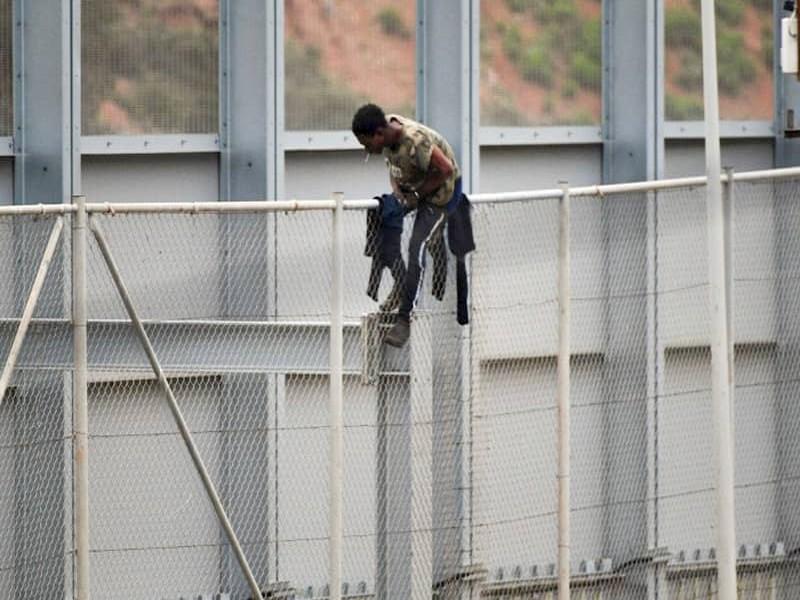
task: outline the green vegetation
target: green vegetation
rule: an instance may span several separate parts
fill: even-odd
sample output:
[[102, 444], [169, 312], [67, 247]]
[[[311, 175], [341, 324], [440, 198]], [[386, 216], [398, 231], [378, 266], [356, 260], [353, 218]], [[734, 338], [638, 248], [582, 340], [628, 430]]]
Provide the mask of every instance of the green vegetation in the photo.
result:
[[568, 79], [562, 87], [561, 92], [561, 96], [566, 99], [570, 99], [576, 96], [579, 86], [574, 80]]
[[535, 16], [540, 22], [546, 25], [564, 25], [573, 24], [580, 16], [574, 0], [539, 0], [534, 3]]
[[[543, 31], [533, 39], [525, 39], [517, 24], [498, 24], [498, 32], [502, 37], [503, 52], [516, 67], [520, 74], [526, 81], [543, 86], [553, 85], [557, 64], [564, 64], [568, 71], [569, 83], [562, 91], [574, 95], [577, 91], [576, 86], [592, 91], [600, 90], [601, 83], [601, 32], [599, 20], [586, 21], [578, 12], [573, 0], [506, 0], [510, 8], [515, 12], [531, 11], [538, 22], [543, 25]], [[564, 46], [565, 37], [575, 39], [574, 47], [580, 49], [574, 51]]]
[[[715, 13], [719, 23], [723, 26], [734, 27], [740, 25], [743, 19], [748, 2], [747, 0], [724, 0], [715, 3]], [[697, 15], [699, 15], [701, 10], [701, 0], [693, 0], [692, 5]], [[753, 0], [749, 1], [753, 4]]]
[[681, 6], [669, 7], [665, 12], [665, 35], [666, 45], [673, 48], [680, 48], [687, 47], [692, 49], [699, 53], [701, 50], [701, 22], [700, 15], [692, 9]]
[[702, 63], [699, 56], [695, 52], [689, 51], [685, 51], [680, 54], [681, 69], [677, 76], [676, 81], [684, 90], [691, 91], [701, 88], [703, 80], [702, 77]]
[[[721, 97], [730, 99], [743, 95], [751, 84], [761, 76], [771, 76], [773, 56], [772, 0], [725, 0], [716, 3], [717, 25], [718, 81]], [[693, 0], [688, 6], [682, 5], [666, 8], [666, 44], [670, 56], [679, 59], [679, 69], [670, 71], [670, 81], [689, 93], [694, 93], [694, 99], [687, 96], [677, 95], [666, 98], [667, 119], [696, 118], [703, 115], [700, 100], [702, 85], [702, 48], [700, 0]], [[758, 17], [760, 39], [758, 49], [748, 47], [745, 27], [753, 26], [752, 17]], [[753, 107], [754, 116], [765, 109]]]
[[570, 75], [578, 85], [585, 89], [592, 91], [599, 91], [601, 87], [601, 79], [602, 73], [598, 62], [594, 60], [586, 53], [579, 51], [573, 54], [570, 67]]
[[528, 126], [532, 124], [516, 108], [513, 100], [505, 91], [496, 91], [487, 103], [482, 103], [481, 110], [481, 122], [488, 124], [501, 124], [505, 126]]
[[756, 77], [757, 69], [753, 59], [746, 53], [744, 43], [744, 36], [739, 32], [720, 31], [717, 37], [718, 59], [718, 76], [719, 86], [722, 93], [731, 96], [738, 96], [743, 86], [753, 81]]
[[685, 96], [675, 95], [668, 93], [665, 96], [665, 116], [667, 120], [695, 120], [702, 119], [704, 115], [704, 109], [702, 101], [698, 98]]
[[528, 49], [520, 61], [518, 67], [523, 77], [526, 81], [534, 82], [542, 85], [549, 86], [552, 82], [553, 65], [551, 56], [546, 48], [540, 45], [534, 45]]
[[383, 8], [377, 15], [376, 19], [385, 35], [394, 36], [402, 38], [410, 38], [411, 34], [397, 9], [391, 6]]
[[503, 34], [502, 45], [504, 53], [512, 63], [519, 64], [523, 54], [523, 42], [522, 35], [519, 29], [515, 24], [505, 28], [505, 30]]
[[319, 50], [312, 46], [300, 46], [291, 39], [287, 39], [285, 50], [286, 97], [285, 116], [285, 125], [288, 130], [329, 129], [350, 129], [352, 116], [358, 106], [366, 100], [355, 95], [341, 81], [333, 82], [322, 73]]
[[534, 0], [506, 0], [506, 3], [510, 10], [515, 13], [523, 13], [531, 9], [535, 4]]
[[761, 58], [764, 66], [770, 70], [773, 68], [773, 28], [771, 23], [764, 23], [761, 28], [760, 43]]
[[[84, 131], [89, 134], [149, 132], [156, 133], [205, 133], [218, 131], [218, 55], [217, 24], [195, 15], [194, 27], [169, 26], [159, 13], [157, 5], [140, 5], [135, 19], [130, 19], [121, 10], [119, 3], [102, 0], [84, 0], [83, 57], [83, 77], [82, 106]], [[129, 131], [118, 131], [119, 127], [104, 120], [101, 109], [104, 103], [115, 105], [125, 117]]]

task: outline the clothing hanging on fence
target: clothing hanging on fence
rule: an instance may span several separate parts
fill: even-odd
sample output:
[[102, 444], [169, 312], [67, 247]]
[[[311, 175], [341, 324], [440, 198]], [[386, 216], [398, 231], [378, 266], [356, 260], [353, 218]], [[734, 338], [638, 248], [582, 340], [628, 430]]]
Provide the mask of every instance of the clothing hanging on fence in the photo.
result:
[[[465, 259], [467, 254], [475, 249], [471, 220], [471, 205], [467, 196], [461, 193], [459, 185], [445, 209], [446, 215], [430, 233], [426, 245], [433, 259], [432, 293], [439, 301], [444, 298], [447, 275], [447, 254], [444, 243], [444, 228], [447, 227], [447, 245], [456, 258], [457, 322], [463, 325], [469, 323], [468, 296], [468, 281]], [[377, 301], [383, 269], [389, 268], [395, 283], [388, 299], [398, 299], [407, 272], [402, 257], [400, 243], [404, 217], [410, 211], [392, 193], [374, 197], [380, 205], [367, 211], [367, 228], [364, 255], [373, 257], [367, 288], [368, 296]], [[416, 260], [424, 260], [423, 256]]]

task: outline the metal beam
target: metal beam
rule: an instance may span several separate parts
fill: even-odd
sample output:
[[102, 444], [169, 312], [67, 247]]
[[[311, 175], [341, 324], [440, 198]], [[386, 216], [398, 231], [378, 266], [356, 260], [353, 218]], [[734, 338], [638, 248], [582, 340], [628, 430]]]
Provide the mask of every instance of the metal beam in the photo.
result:
[[[606, 184], [654, 180], [663, 176], [664, 162], [663, 78], [663, 2], [656, 0], [606, 0], [603, 4], [603, 125], [604, 136], [603, 177]], [[605, 398], [651, 398], [658, 384], [657, 313], [651, 294], [657, 281], [657, 205], [652, 194], [641, 193], [601, 202], [606, 243], [604, 280], [609, 299], [606, 304], [606, 359], [604, 363]], [[648, 505], [648, 490], [656, 490], [657, 403], [631, 403], [633, 410], [619, 410], [612, 401], [604, 411], [604, 546], [601, 553], [619, 564], [640, 556], [657, 541], [657, 522], [656, 504]], [[648, 579], [648, 599], [657, 597], [660, 581], [656, 575]], [[631, 438], [629, 431], [644, 431], [646, 435]], [[632, 254], [641, 257], [636, 261], [629, 260]]]
[[479, 80], [478, 52], [480, 47], [479, 28], [480, 1], [476, 0], [459, 0], [445, 3], [428, 0], [418, 0], [417, 7], [418, 24], [417, 33], [417, 118], [441, 133], [451, 144], [461, 167], [464, 192], [477, 191], [479, 150], [478, 143], [479, 104], [478, 98]]
[[282, 114], [283, 30], [283, 2], [279, 0], [220, 0], [220, 13], [220, 197], [221, 201], [279, 199], [283, 192]]
[[[73, 194], [80, 194], [80, 0], [13, 0], [13, 80], [14, 116], [13, 120], [14, 164], [13, 202], [17, 205], [41, 203], [69, 204]], [[72, 443], [59, 443], [50, 446], [47, 458], [30, 452], [20, 453], [14, 485], [16, 518], [14, 550], [17, 557], [14, 578], [17, 594], [27, 595], [32, 590], [42, 597], [81, 597], [81, 591], [73, 588], [74, 549], [73, 526]], [[40, 371], [30, 374], [17, 372], [18, 381], [37, 381], [19, 390], [20, 396], [37, 392], [33, 389], [40, 385], [49, 393], [47, 407], [32, 410], [31, 398], [24, 398], [26, 408], [19, 411], [15, 428], [19, 433], [18, 443], [28, 444], [35, 438], [37, 429], [56, 439], [69, 439], [72, 433], [71, 355], [65, 369], [50, 376]], [[69, 315], [70, 293], [65, 288], [60, 296], [40, 309], [51, 315]], [[25, 235], [26, 223], [15, 222], [15, 251], [20, 258], [32, 251]], [[40, 505], [49, 507], [47, 517], [31, 518], [29, 505], [24, 499], [34, 493]], [[71, 354], [72, 338], [70, 334], [63, 338], [63, 349]], [[25, 265], [20, 263], [16, 275], [26, 281]], [[38, 356], [42, 360], [47, 351], [39, 347]], [[69, 269], [67, 257], [59, 268]], [[42, 420], [44, 411], [47, 415], [46, 423]]]
[[[328, 373], [327, 337], [330, 325], [326, 322], [312, 323], [225, 321], [143, 321], [164, 369], [171, 373], [209, 373], [242, 372], [265, 373]], [[88, 325], [88, 359], [90, 371], [120, 372], [127, 371], [129, 376], [137, 372], [148, 372], [149, 365], [138, 348], [128, 320], [89, 320]], [[17, 363], [18, 369], [40, 369], [63, 370], [72, 366], [70, 321], [66, 319], [33, 319]], [[360, 323], [344, 323], [344, 371], [348, 374], [361, 374], [361, 340]], [[408, 353], [398, 352], [386, 357], [383, 367], [384, 374], [408, 374]], [[19, 324], [19, 319], [0, 319], [0, 345], [10, 345]]]
[[795, 75], [783, 73], [780, 63], [781, 33], [781, 19], [790, 14], [783, 11], [783, 0], [774, 0], [774, 25], [773, 29], [775, 33], [773, 45], [773, 64], [775, 117], [774, 131], [775, 139], [775, 167], [784, 167], [800, 165], [800, 138], [787, 138], [785, 132], [789, 124], [789, 111], [793, 111], [794, 117], [794, 124], [800, 122], [800, 83]]
[[72, 193], [79, 193], [76, 177], [79, 173], [80, 96], [79, 91], [80, 41], [79, 0], [50, 0], [46, 2], [36, 2], [29, 0], [15, 0], [13, 53], [14, 57], [14, 122], [15, 168], [14, 204], [44, 203], [69, 203]]
[[664, 150], [663, 133], [663, 2], [656, 0], [606, 0], [603, 4], [603, 123], [605, 135], [604, 156], [604, 182], [611, 183], [657, 179], [663, 175]]
[[[472, 481], [471, 406], [470, 375], [461, 371], [471, 367], [470, 348], [465, 336], [470, 330], [459, 328], [454, 319], [445, 317], [433, 323], [438, 348], [433, 352], [434, 370], [432, 385], [438, 399], [433, 408], [434, 427], [432, 521], [434, 531], [432, 553], [434, 582], [441, 582], [470, 566], [473, 560], [471, 542], [471, 497]], [[469, 193], [479, 190], [479, 94], [480, 0], [456, 0], [449, 2], [417, 0], [417, 118], [444, 135], [452, 146], [461, 169], [463, 190]], [[450, 261], [448, 277], [454, 280], [454, 261]], [[461, 414], [462, 419], [447, 419], [443, 415]], [[442, 440], [459, 440], [455, 445]], [[412, 433], [411, 448], [415, 440]]]

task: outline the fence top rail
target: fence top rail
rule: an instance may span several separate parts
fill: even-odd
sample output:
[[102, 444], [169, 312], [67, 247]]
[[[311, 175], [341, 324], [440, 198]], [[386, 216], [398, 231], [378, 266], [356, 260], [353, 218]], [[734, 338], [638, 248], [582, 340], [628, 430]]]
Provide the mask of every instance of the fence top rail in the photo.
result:
[[[568, 192], [571, 197], [582, 196], [601, 196], [615, 194], [655, 191], [687, 187], [705, 186], [708, 179], [704, 176], [691, 177], [615, 184], [605, 184], [568, 188]], [[488, 193], [470, 194], [470, 201], [474, 203], [495, 203], [540, 200], [560, 198], [564, 193], [561, 187], [551, 189], [498, 193]], [[733, 175], [734, 182], [745, 182], [765, 180], [774, 180], [800, 177], [800, 167], [753, 171], [737, 173]], [[721, 176], [721, 181], [727, 181], [728, 175], [724, 172]]]
[[[336, 200], [320, 200], [238, 201], [131, 203], [86, 203], [86, 210], [90, 213], [111, 215], [137, 213], [173, 213], [177, 214], [287, 212], [330, 210], [336, 209]], [[702, 186], [706, 184], [706, 176], [691, 177], [615, 184], [602, 184], [567, 188], [570, 197], [587, 196], [598, 196]], [[471, 202], [479, 204], [544, 200], [559, 198], [565, 193], [562, 188], [493, 193], [478, 193], [469, 195]], [[0, 206], [0, 216], [26, 215], [31, 216], [73, 213], [77, 210], [75, 204], [25, 204], [27, 205]], [[786, 179], [800, 177], [800, 167], [733, 173], [734, 182], [745, 182]], [[372, 199], [343, 200], [343, 210], [362, 210], [378, 206], [378, 200]], [[722, 173], [721, 180], [727, 181], [728, 173]]]
[[0, 216], [40, 216], [63, 215], [68, 213], [72, 213], [76, 211], [76, 206], [72, 204], [26, 204], [24, 205], [0, 206]]

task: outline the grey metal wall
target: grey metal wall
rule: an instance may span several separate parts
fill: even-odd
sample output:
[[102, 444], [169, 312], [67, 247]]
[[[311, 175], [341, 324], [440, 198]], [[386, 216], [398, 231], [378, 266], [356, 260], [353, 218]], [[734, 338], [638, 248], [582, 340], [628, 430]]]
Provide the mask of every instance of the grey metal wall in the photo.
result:
[[0, 158], [0, 205], [13, 204], [13, 161], [9, 158]]
[[[237, 199], [237, 190], [246, 189], [252, 192], [248, 198], [273, 197], [307, 199], [328, 197], [333, 191], [344, 191], [346, 198], [366, 198], [387, 190], [386, 171], [381, 159], [374, 157], [366, 164], [362, 152], [353, 148], [326, 150], [310, 145], [308, 150], [293, 149], [284, 155], [277, 149], [275, 127], [279, 123], [280, 109], [271, 105], [276, 95], [272, 87], [276, 79], [269, 78], [267, 69], [251, 69], [259, 72], [257, 83], [251, 83], [252, 74], [249, 70], [237, 69], [231, 76], [242, 87], [253, 85], [266, 91], [260, 101], [272, 111], [266, 115], [267, 127], [259, 120], [260, 128], [252, 128], [252, 123], [265, 115], [265, 106], [233, 101], [223, 109], [235, 114], [236, 120], [225, 135], [228, 142], [238, 151], [237, 140], [247, 138], [247, 159], [254, 158], [262, 178], [248, 175], [249, 163], [240, 152], [228, 163], [229, 155], [215, 153], [83, 155], [76, 178], [66, 174], [61, 181], [48, 182], [49, 189], [60, 192], [67, 188], [84, 193], [91, 202], [207, 201]], [[559, 181], [567, 181], [572, 185], [600, 183], [604, 177], [615, 180], [626, 177], [640, 179], [701, 174], [704, 170], [703, 144], [702, 140], [666, 139], [662, 163], [658, 155], [658, 144], [663, 143], [659, 110], [652, 91], [657, 88], [656, 68], [642, 79], [642, 68], [614, 69], [611, 89], [616, 90], [618, 96], [609, 100], [613, 106], [610, 119], [620, 116], [608, 129], [613, 132], [614, 143], [561, 144], [545, 145], [485, 145], [479, 149], [478, 157], [470, 155], [469, 144], [479, 145], [470, 136], [478, 129], [474, 119], [469, 120], [471, 125], [456, 132], [461, 153], [478, 172], [476, 191], [493, 192], [555, 187]], [[306, 584], [318, 587], [325, 581], [324, 542], [319, 540], [326, 532], [324, 493], [326, 487], [323, 460], [325, 442], [321, 441], [308, 456], [292, 457], [290, 449], [296, 445], [289, 434], [280, 439], [275, 447], [281, 458], [271, 457], [277, 473], [297, 474], [296, 478], [278, 476], [278, 492], [275, 501], [281, 515], [279, 525], [289, 537], [314, 540], [301, 547], [301, 542], [281, 548], [277, 561], [270, 565], [272, 577], [287, 580], [301, 587]], [[371, 514], [375, 509], [374, 465], [371, 461], [376, 452], [375, 441], [365, 432], [365, 438], [358, 441], [359, 452], [348, 455], [348, 511], [345, 522], [357, 522], [351, 531], [357, 539], [368, 539], [373, 531], [356, 518], [360, 513]], [[649, 66], [657, 66], [658, 51], [654, 33], [658, 20], [653, 15], [658, 2], [647, 2], [647, 15], [632, 10], [620, 11], [614, 15], [617, 59], [646, 61]], [[320, 376], [310, 381], [296, 378], [289, 374], [283, 382], [283, 401], [269, 396], [270, 407], [283, 403], [281, 418], [293, 428], [313, 427], [324, 420], [324, 378]], [[524, 394], [523, 383], [530, 384], [530, 373], [518, 370], [503, 372], [495, 368], [492, 361], [509, 356], [516, 350], [526, 356], [537, 337], [548, 338], [537, 345], [544, 348], [552, 347], [552, 332], [533, 331], [529, 336], [517, 331], [507, 331], [508, 335], [498, 337], [484, 349], [485, 371], [482, 375], [489, 389], [497, 378], [507, 384], [518, 379], [520, 394]], [[157, 309], [160, 301], [143, 293], [145, 283], [158, 284], [165, 295], [177, 294], [185, 300], [188, 296], [186, 290], [197, 289], [209, 272], [198, 270], [187, 273], [180, 260], [175, 260], [157, 274], [141, 272], [138, 280], [129, 281], [134, 293], [144, 300], [142, 307], [145, 312]], [[596, 480], [602, 457], [591, 453], [595, 440], [588, 434], [604, 429], [601, 415], [591, 414], [589, 418], [576, 425], [577, 453], [592, 458], [582, 463], [576, 476], [586, 476], [588, 482], [585, 488], [578, 491], [583, 502], [589, 505], [598, 503], [602, 496], [603, 483]], [[767, 168], [777, 164], [774, 139], [743, 139], [723, 140], [723, 164], [734, 166], [738, 171]], [[574, 523], [582, 532], [575, 546], [575, 559], [617, 553], [620, 543], [607, 537], [605, 527], [613, 528], [615, 517], [592, 512], [583, 514]], [[693, 387], [704, 377], [703, 348], [696, 348], [693, 360], [688, 361], [673, 352], [666, 352], [664, 382], [666, 392], [674, 391], [671, 385]], [[693, 504], [683, 505], [673, 510], [667, 505], [663, 506], [662, 540], [671, 547], [679, 549], [698, 542], [698, 538], [681, 539], [681, 523], [686, 514], [701, 512], [708, 503], [708, 497], [699, 496]], [[576, 315], [581, 329], [592, 333], [577, 340], [576, 348], [590, 355], [603, 351], [602, 337], [604, 333], [600, 306], [594, 305]], [[679, 414], [671, 415], [668, 411], [661, 415], [664, 424], [662, 443], [665, 448], [675, 448], [680, 460], [689, 460], [702, 440], [687, 439], [680, 427]], [[272, 308], [277, 311], [300, 302], [310, 311], [326, 304], [326, 280], [320, 278], [304, 290], [287, 290]], [[362, 541], [348, 556], [344, 574], [347, 581], [366, 580], [370, 590], [374, 584], [368, 575], [373, 572], [375, 549]], [[348, 273], [347, 303], [352, 309], [353, 316], [372, 307], [363, 294], [367, 263], [366, 258], [361, 265]], [[375, 423], [373, 398], [350, 379], [347, 384], [349, 397], [353, 400], [352, 424]], [[599, 377], [599, 366], [589, 361], [576, 371], [574, 387], [579, 402], [593, 403], [599, 390], [589, 385]], [[220, 312], [220, 298], [194, 298], [194, 305], [177, 305], [171, 317], [215, 315]], [[430, 84], [423, 90], [429, 107], [448, 106], [453, 89], [471, 86], [473, 93], [477, 84], [462, 73], [457, 85], [443, 91]], [[737, 365], [745, 382], [756, 372], [774, 367], [768, 354], [754, 354], [745, 348]], [[14, 199], [14, 159], [0, 156], [0, 204], [11, 204]], [[553, 395], [554, 365], [543, 359], [534, 370], [533, 386], [542, 397]], [[773, 469], [775, 459], [772, 444], [766, 449], [739, 457], [744, 471]], [[94, 311], [92, 317], [119, 316], [119, 305], [112, 303], [111, 288], [93, 290]], [[765, 513], [762, 525], [748, 524], [744, 532], [753, 539], [774, 540], [777, 516]], [[614, 257], [598, 231], [588, 231], [589, 237], [596, 243], [596, 252], [583, 256], [589, 266], [602, 264], [607, 258], [613, 265]], [[202, 258], [213, 274], [218, 248], [207, 244], [202, 247], [189, 246], [182, 258]], [[509, 542], [504, 554], [492, 558], [508, 567], [531, 549], [523, 542]], [[441, 70], [459, 72], [451, 66], [467, 61], [467, 56], [447, 57], [454, 63], [433, 64], [437, 59], [434, 55], [420, 58], [426, 69], [426, 77]], [[624, 473], [622, 465], [613, 473], [615, 484], [621, 488], [646, 479], [646, 473], [634, 470]], [[329, 250], [319, 238], [308, 244], [308, 260], [324, 266]], [[161, 488], [169, 482], [153, 480], [145, 487], [141, 500], [146, 507], [157, 504]], [[162, 565], [152, 560], [139, 566], [138, 577], [156, 580], [163, 576]], [[113, 541], [115, 532], [103, 521], [94, 524], [95, 544], [101, 548], [106, 541]], [[752, 272], [768, 272], [775, 267], [765, 257], [742, 257]], [[301, 523], [294, 516], [299, 501], [317, 510], [319, 519]], [[767, 318], [765, 323], [742, 323], [742, 329], [755, 339], [773, 339], [759, 328], [770, 325]], [[269, 19], [261, 16], [253, 23], [248, 23], [247, 9], [236, 20], [239, 26], [251, 24], [255, 32], [252, 40], [262, 40], [260, 27]], [[609, 439], [631, 427], [639, 426], [642, 415], [625, 415], [629, 420], [607, 431]], [[529, 453], [539, 462], [531, 463], [532, 471], [552, 462], [553, 455], [539, 452], [539, 446], [532, 446]], [[118, 490], [96, 490], [94, 501], [102, 513], [105, 502], [112, 503]], [[70, 126], [70, 118], [64, 116], [40, 122], [40, 130], [52, 127], [61, 131]], [[362, 222], [349, 223], [349, 243], [355, 246], [363, 243]], [[143, 411], [154, 402], [147, 384], [137, 382], [128, 384], [141, 391]], [[671, 485], [679, 489], [683, 481], [681, 472], [662, 472], [665, 490]], [[687, 225], [679, 217], [671, 220], [668, 209], [658, 227], [679, 230]], [[762, 428], [750, 433], [756, 438], [774, 439], [778, 435], [769, 423], [761, 422]], [[234, 66], [252, 50], [244, 43], [241, 48], [234, 48], [226, 59]], [[60, 95], [66, 88], [59, 87], [56, 95], [43, 92], [40, 97], [51, 99], [47, 106], [69, 104]], [[214, 519], [205, 513], [187, 525], [191, 528], [211, 527]], [[61, 138], [53, 141], [46, 135], [48, 152], [57, 154], [63, 151]], [[630, 20], [641, 34], [642, 41], [625, 38], [625, 28], [630, 26]], [[542, 492], [533, 480], [528, 489], [514, 491], [522, 498]], [[499, 441], [497, 458], [501, 463], [513, 460], [514, 456], [504, 456], [504, 452], [512, 452]], [[531, 219], [531, 231], [545, 239], [554, 232], [535, 229], [544, 225]], [[612, 239], [624, 240], [630, 233], [622, 226], [610, 232]], [[194, 566], [188, 566], [181, 576], [186, 582], [199, 574]], [[767, 490], [755, 502], [769, 506], [773, 491]], [[28, 186], [37, 190], [37, 173], [28, 170]], [[299, 228], [284, 230], [282, 241], [304, 232]], [[745, 426], [754, 421], [746, 414], [737, 415], [737, 425]], [[696, 408], [699, 427], [707, 425], [708, 415]], [[309, 570], [306, 559], [311, 555], [318, 557], [316, 570]], [[259, 61], [269, 61], [273, 47], [259, 52]], [[460, 32], [459, 20], [451, 19], [449, 35]], [[519, 399], [512, 397], [490, 399], [511, 406]], [[111, 465], [100, 460], [96, 474], [102, 476]], [[429, 120], [453, 121], [430, 110]], [[597, 289], [598, 279], [583, 281], [587, 289]], [[120, 579], [126, 576], [125, 570], [112, 565], [108, 569], [118, 572]], [[122, 241], [122, 246], [134, 246], [139, 242], [129, 238]], [[701, 542], [711, 543], [710, 533], [704, 530]], [[683, 275], [666, 273], [662, 283]], [[539, 263], [535, 267], [548, 275], [548, 265]], [[201, 557], [206, 561], [216, 561], [219, 557], [208, 554]], [[461, 2], [458, 9], [468, 12], [470, 3]], [[628, 147], [636, 148], [637, 154], [627, 159]], [[753, 221], [762, 208], [751, 206]], [[147, 252], [158, 252], [158, 242], [153, 242]], [[94, 414], [103, 409], [94, 398], [93, 405]], [[631, 86], [631, 78], [641, 78], [641, 85]], [[167, 595], [176, 589], [158, 589], [159, 594]], [[501, 498], [506, 491], [500, 486], [494, 491]], [[118, 420], [134, 420], [133, 416], [117, 415]], [[773, 233], [766, 225], [762, 235], [769, 236]], [[161, 235], [169, 235], [166, 228], [153, 232]], [[628, 317], [621, 310], [611, 318]], [[62, 50], [59, 44], [52, 45], [51, 52]], [[747, 294], [757, 294], [764, 291], [754, 288]], [[110, 588], [114, 582], [109, 580], [101, 584]], [[645, 7], [637, 2], [628, 9]], [[320, 231], [326, 232], [325, 223], [319, 223]], [[609, 166], [612, 154], [615, 162], [613, 170]], [[56, 24], [59, 18], [57, 14], [49, 23]], [[642, 122], [653, 127], [645, 132]], [[637, 380], [636, 385], [646, 385], [646, 380]], [[132, 530], [138, 522], [124, 525]], [[226, 193], [229, 178], [234, 183]], [[774, 402], [771, 398], [765, 398], [764, 403]], [[442, 36], [443, 40], [449, 45], [449, 38]], [[30, 116], [34, 122], [40, 114]], [[648, 27], [639, 27], [646, 20]], [[219, 457], [211, 456], [212, 464]], [[474, 481], [474, 486], [486, 482]], [[502, 220], [494, 225], [504, 226]], [[644, 147], [644, 155], [637, 152]], [[521, 292], [527, 291], [523, 283]], [[216, 582], [208, 581], [212, 588]], [[111, 560], [104, 556], [100, 560]]]

